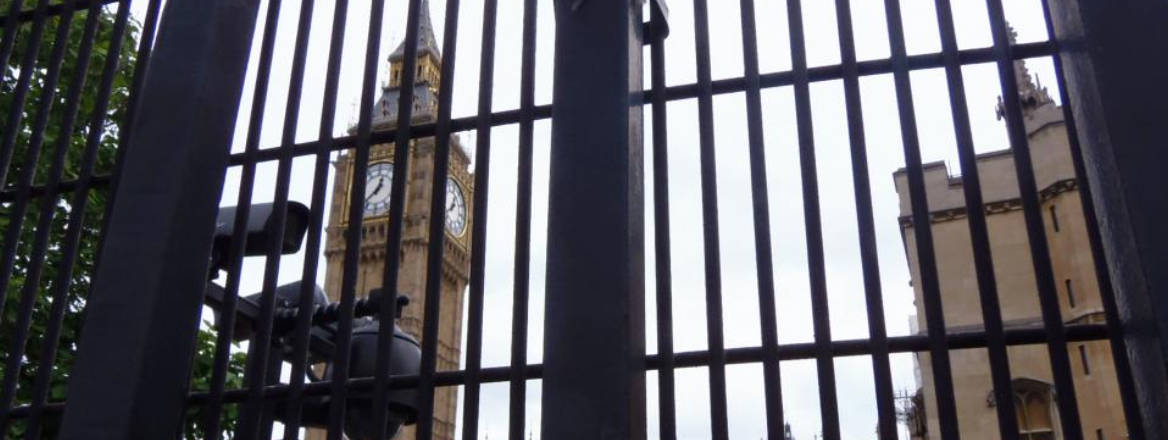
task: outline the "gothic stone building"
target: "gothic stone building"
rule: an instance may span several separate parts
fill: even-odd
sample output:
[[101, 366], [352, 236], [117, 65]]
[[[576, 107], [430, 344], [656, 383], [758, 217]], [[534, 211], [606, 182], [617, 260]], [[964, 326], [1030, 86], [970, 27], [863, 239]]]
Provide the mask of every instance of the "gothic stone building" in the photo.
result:
[[[1105, 320], [1061, 108], [1054, 104], [1045, 89], [1033, 83], [1022, 62], [1016, 64], [1027, 132], [1063, 322], [1068, 323], [1101, 323]], [[1041, 314], [1011, 150], [982, 153], [977, 158], [998, 295], [1005, 329], [1042, 327]], [[983, 330], [982, 312], [961, 179], [940, 162], [924, 164], [924, 175], [946, 330], [951, 333]], [[1085, 439], [1125, 440], [1126, 432], [1109, 342], [1068, 343], [1075, 390]], [[1062, 439], [1047, 346], [1040, 344], [1008, 347], [1009, 370], [1012, 377], [1020, 436], [1024, 440]], [[950, 351], [959, 428], [962, 439], [991, 439], [999, 437], [987, 350], [983, 349]], [[934, 377], [928, 352], [917, 354], [919, 388], [924, 406], [917, 408], [915, 419], [922, 421], [910, 427], [914, 439], [939, 439]], [[913, 281], [921, 278], [906, 173], [902, 168], [893, 175], [900, 200], [900, 223]], [[921, 284], [913, 282], [916, 309], [915, 328], [927, 329]]]
[[[356, 285], [358, 297], [382, 286], [386, 257], [385, 250], [390, 231], [389, 208], [395, 144], [372, 145], [367, 174], [354, 176], [354, 159], [352, 150], [342, 153], [335, 162], [335, 176], [327, 229], [325, 290], [333, 301], [339, 301], [346, 246], [345, 233], [350, 203], [365, 204]], [[443, 255], [437, 367], [439, 371], [458, 369], [462, 344], [463, 296], [469, 277], [471, 213], [473, 194], [473, 178], [468, 169], [470, 159], [456, 137], [452, 137], [448, 180], [446, 184], [446, 236]], [[402, 230], [398, 293], [411, 299], [398, 323], [404, 331], [421, 341], [428, 242], [428, 228], [434, 169], [435, 138], [411, 140], [406, 180], [404, 224]], [[433, 122], [437, 115], [437, 94], [442, 60], [429, 15], [428, 2], [423, 2], [419, 35], [412, 124]], [[405, 44], [404, 40], [389, 57], [390, 67], [388, 82], [374, 110], [373, 131], [377, 132], [396, 128]], [[438, 440], [454, 439], [457, 398], [454, 387], [436, 389], [434, 412], [434, 438]], [[365, 194], [354, 196], [349, 193], [353, 179], [367, 179]], [[396, 438], [414, 439], [413, 426], [402, 429]], [[314, 432], [308, 437], [323, 436], [321, 432]]]

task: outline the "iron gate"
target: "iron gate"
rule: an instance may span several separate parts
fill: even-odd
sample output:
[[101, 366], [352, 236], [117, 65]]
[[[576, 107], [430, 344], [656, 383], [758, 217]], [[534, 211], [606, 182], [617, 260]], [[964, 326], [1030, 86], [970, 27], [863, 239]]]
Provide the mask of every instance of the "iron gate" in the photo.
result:
[[[170, 438], [184, 434], [217, 437], [232, 424], [238, 438], [270, 437], [278, 419], [285, 438], [300, 438], [303, 425], [317, 423], [334, 440], [367, 408], [368, 435], [382, 439], [400, 414], [388, 410], [405, 391], [416, 408], [417, 438], [434, 438], [436, 389], [462, 386], [464, 406], [458, 428], [461, 438], [479, 438], [480, 389], [487, 383], [508, 383], [510, 439], [524, 438], [527, 382], [543, 380], [541, 436], [557, 439], [645, 438], [647, 424], [657, 424], [661, 438], [677, 438], [675, 370], [696, 367], [709, 369], [710, 438], [729, 439], [727, 365], [762, 364], [766, 435], [783, 439], [785, 421], [780, 362], [805, 359], [815, 362], [822, 436], [838, 440], [841, 427], [834, 361], [842, 356], [871, 356], [879, 438], [898, 438], [890, 355], [925, 352], [933, 375], [941, 439], [959, 438], [950, 352], [974, 347], [988, 352], [998, 435], [1019, 439], [1008, 347], [1042, 343], [1049, 354], [1061, 436], [1083, 439], [1068, 342], [1109, 340], [1130, 438], [1163, 438], [1165, 398], [1163, 275], [1156, 271], [1168, 237], [1152, 219], [1164, 212], [1162, 154], [1151, 118], [1163, 119], [1168, 71], [1160, 57], [1115, 55], [1121, 47], [1137, 54], [1164, 53], [1167, 5], [1044, 1], [1047, 41], [1013, 44], [1001, 0], [986, 1], [993, 45], [959, 50], [950, 0], [935, 0], [941, 52], [909, 55], [899, 0], [883, 1], [891, 57], [858, 61], [852, 13], [837, 13], [840, 63], [810, 67], [801, 1], [786, 0], [792, 69], [760, 72], [757, 16], [753, 0], [740, 1], [743, 75], [713, 80], [708, 9], [722, 4], [693, 1], [696, 83], [666, 86], [665, 42], [671, 26], [664, 3], [556, 0], [555, 16], [553, 104], [536, 105], [537, 0], [523, 1], [519, 108], [497, 112], [493, 106], [498, 0], [484, 0], [476, 116], [452, 117], [460, 0], [446, 0], [439, 72], [419, 71], [429, 24], [427, 0], [409, 0], [396, 109], [378, 106], [377, 94], [385, 0], [370, 0], [357, 124], [347, 135], [337, 135], [336, 117], [348, 15], [366, 3], [335, 0], [330, 28], [313, 29], [314, 0], [300, 0], [285, 115], [299, 115], [312, 30], [329, 33], [319, 135], [305, 142], [298, 135], [299, 117], [285, 117], [277, 145], [262, 146], [261, 131], [283, 1], [148, 0], [136, 25], [130, 0], [30, 0], [5, 3], [0, 61], [5, 67], [5, 123], [0, 148], [0, 205], [6, 216], [0, 277], [6, 350], [0, 402], [0, 431], [35, 438]], [[885, 325], [859, 79], [886, 73], [893, 78], [910, 204], [909, 225], [931, 225], [910, 73], [943, 68], [956, 140], [984, 328], [953, 332], [944, 322], [931, 226], [913, 229], [927, 331], [890, 337]], [[344, 150], [354, 177], [368, 174], [374, 145], [410, 145], [433, 138], [421, 332], [417, 371], [391, 375], [400, 338], [386, 327], [375, 331], [374, 375], [353, 375], [352, 347], [361, 316], [392, 323], [399, 312], [396, 288], [367, 296], [357, 288], [365, 227], [338, 228], [344, 252], [337, 304], [313, 303], [321, 249], [329, 239], [325, 215], [330, 162]], [[1061, 314], [1014, 62], [1037, 56], [1053, 59], [1106, 322], [1066, 323]], [[1042, 320], [1038, 328], [1006, 328], [997, 292], [962, 67], [982, 62], [996, 65]], [[810, 85], [838, 79], [843, 85], [869, 338], [832, 339]], [[713, 97], [733, 93], [745, 94], [761, 345], [729, 349], [725, 344], [719, 218], [718, 196]], [[788, 87], [793, 91], [814, 340], [806, 343], [779, 343], [774, 275], [762, 91]], [[697, 99], [707, 347], [704, 351], [675, 351], [670, 224], [668, 102]], [[483, 368], [484, 293], [492, 128], [518, 123], [518, 173], [510, 366]], [[448, 184], [453, 133], [476, 133], [465, 361], [453, 371], [438, 368]], [[551, 134], [544, 352], [542, 361], [527, 359], [535, 123], [551, 119]], [[381, 286], [398, 285], [411, 148], [394, 150]], [[654, 301], [657, 310], [646, 310], [644, 135], [651, 135]], [[302, 285], [277, 299], [281, 255], [299, 248], [306, 233]], [[288, 201], [295, 158], [313, 160], [309, 207]], [[428, 74], [437, 77], [436, 118], [416, 123], [415, 86]], [[245, 300], [240, 295], [244, 256], [264, 255], [262, 296]], [[274, 203], [252, 206], [258, 166], [275, 164]], [[246, 84], [251, 96], [243, 151], [229, 151]], [[240, 171], [234, 211], [217, 209], [228, 168]], [[659, 420], [646, 420], [646, 371], [657, 372]], [[656, 315], [656, 354], [645, 355], [646, 313]], [[350, 202], [341, 213], [349, 225], [361, 224], [366, 206]], [[239, 331], [250, 339], [245, 362], [231, 351]], [[204, 303], [219, 313], [214, 329], [200, 325]], [[365, 179], [351, 178], [348, 194], [368, 194]], [[642, 50], [648, 50], [649, 88], [642, 88]], [[252, 38], [260, 27], [258, 58], [249, 60]], [[310, 421], [304, 407], [331, 401]], [[68, 327], [84, 316], [83, 340]], [[642, 105], [653, 109], [647, 131], [642, 125]], [[386, 115], [397, 116], [392, 128], [374, 127]], [[191, 376], [206, 377], [205, 389], [191, 389]], [[853, 11], [849, 0], [835, 0], [836, 11]], [[313, 371], [312, 362], [328, 362], [327, 372]], [[1126, 82], [1132, 76], [1145, 80], [1137, 90]], [[73, 368], [54, 368], [63, 356]]]

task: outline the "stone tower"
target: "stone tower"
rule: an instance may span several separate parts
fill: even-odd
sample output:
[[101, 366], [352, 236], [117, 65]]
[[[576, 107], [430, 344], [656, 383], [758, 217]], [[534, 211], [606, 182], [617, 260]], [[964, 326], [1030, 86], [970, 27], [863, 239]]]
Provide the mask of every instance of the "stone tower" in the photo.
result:
[[[353, 176], [354, 159], [352, 151], [343, 152], [334, 163], [335, 174], [327, 233], [325, 256], [327, 263], [325, 289], [332, 301], [338, 301], [341, 290], [349, 207], [351, 203], [365, 203], [356, 291], [359, 298], [382, 285], [386, 256], [386, 244], [390, 232], [389, 221], [390, 183], [393, 176], [394, 143], [372, 145], [366, 176]], [[447, 210], [443, 258], [437, 365], [438, 371], [458, 369], [462, 342], [463, 296], [469, 277], [469, 246], [474, 179], [468, 170], [469, 158], [457, 138], [451, 137], [449, 177], [446, 183]], [[430, 241], [428, 230], [434, 171], [435, 138], [411, 140], [408, 165], [398, 287], [399, 294], [411, 298], [399, 323], [404, 331], [421, 340], [428, 245]], [[437, 97], [442, 59], [434, 34], [427, 1], [423, 1], [419, 29], [412, 125], [433, 122], [437, 116]], [[389, 77], [374, 110], [373, 127], [374, 132], [394, 129], [397, 125], [405, 42], [403, 40], [389, 57]], [[434, 438], [440, 440], [453, 439], [457, 399], [454, 388], [440, 388], [436, 390], [434, 412]], [[365, 194], [355, 199], [349, 192], [353, 178], [367, 178]], [[395, 439], [414, 439], [414, 429], [408, 426]]]
[[[1014, 66], [1023, 115], [1060, 312], [1064, 325], [1106, 323], [1089, 237], [1062, 110], [1020, 60]], [[975, 157], [984, 201], [985, 220], [1003, 327], [1007, 331], [1044, 328], [1012, 150], [999, 150], [980, 153]], [[922, 164], [946, 332], [950, 335], [985, 331], [964, 195], [964, 180], [942, 162]], [[1106, 340], [1067, 343], [1074, 391], [1077, 398], [1082, 438], [1101, 439], [1124, 439], [1127, 435], [1110, 343]], [[1010, 345], [1007, 352], [1019, 439], [1063, 440], [1048, 350], [1044, 344]], [[999, 438], [996, 410], [987, 349], [949, 351], [960, 438], [982, 439]], [[940, 439], [940, 423], [936, 402], [935, 378], [929, 352], [916, 353], [919, 389], [913, 398], [910, 416], [921, 422], [912, 425], [911, 439]], [[906, 171], [902, 168], [893, 175], [900, 202], [900, 226], [913, 281], [921, 277]], [[912, 282], [917, 313], [913, 328], [927, 329], [921, 282]], [[999, 118], [1004, 114], [999, 103]]]

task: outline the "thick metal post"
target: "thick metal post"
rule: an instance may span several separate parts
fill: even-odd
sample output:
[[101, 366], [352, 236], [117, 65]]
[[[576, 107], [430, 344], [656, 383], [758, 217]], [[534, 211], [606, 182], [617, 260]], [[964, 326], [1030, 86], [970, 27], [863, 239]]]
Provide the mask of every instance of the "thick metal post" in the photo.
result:
[[602, 1], [556, 0], [556, 22], [547, 255], [547, 282], [542, 395], [542, 438], [562, 440], [645, 439], [644, 328], [643, 144], [641, 99], [642, 81], [642, 1]]
[[1168, 163], [1164, 125], [1168, 117], [1168, 60], [1162, 55], [1168, 53], [1168, 0], [1135, 1], [1047, 0], [1074, 116], [1115, 295], [1147, 439], [1168, 439], [1168, 326], [1168, 271], [1164, 268], [1168, 258], [1168, 173], [1163, 172]]
[[215, 222], [259, 1], [250, 0], [170, 0], [166, 7], [154, 53], [151, 58], [117, 192], [87, 310], [82, 342], [70, 386], [60, 439], [164, 439], [178, 436], [189, 379], [194, 340], [198, 327]]

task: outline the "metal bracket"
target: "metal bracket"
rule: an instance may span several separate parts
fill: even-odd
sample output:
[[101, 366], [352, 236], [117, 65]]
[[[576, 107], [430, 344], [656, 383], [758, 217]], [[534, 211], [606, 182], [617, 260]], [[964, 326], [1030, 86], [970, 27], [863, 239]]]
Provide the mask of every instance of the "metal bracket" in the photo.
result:
[[651, 16], [655, 16], [659, 14], [662, 18], [660, 22], [660, 30], [653, 26], [653, 21], [645, 22], [643, 26], [644, 45], [648, 45], [655, 41], [659, 40], [663, 41], [670, 33], [669, 14], [669, 9], [665, 0], [653, 0], [650, 6], [651, 10]]

